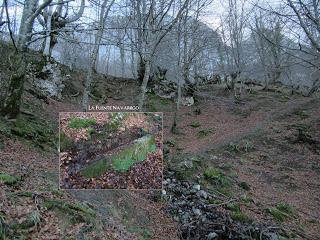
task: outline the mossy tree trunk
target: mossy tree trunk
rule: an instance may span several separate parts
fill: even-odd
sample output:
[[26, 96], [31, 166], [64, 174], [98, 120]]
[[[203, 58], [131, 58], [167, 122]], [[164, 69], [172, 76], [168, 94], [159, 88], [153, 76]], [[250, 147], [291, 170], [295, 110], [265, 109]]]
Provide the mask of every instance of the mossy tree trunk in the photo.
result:
[[9, 119], [16, 118], [20, 110], [20, 105], [24, 87], [24, 82], [25, 78], [26, 68], [25, 58], [23, 53], [15, 53], [17, 54], [13, 57], [14, 63], [13, 70], [13, 73], [10, 78], [8, 88], [5, 95], [2, 100], [1, 109], [1, 115], [4, 116]]
[[32, 33], [33, 24], [35, 19], [45, 7], [49, 5], [53, 0], [45, 0], [42, 4], [38, 6], [40, 0], [30, 0], [25, 2], [23, 10], [19, 32], [19, 36], [18, 41], [16, 47], [16, 51], [12, 55], [9, 60], [11, 64], [12, 74], [9, 80], [8, 87], [5, 92], [5, 95], [0, 97], [2, 102], [0, 106], [0, 111], [1, 115], [12, 119], [16, 118], [20, 111], [21, 100], [23, 92], [27, 66], [25, 54], [27, 51], [28, 43], [29, 45], [31, 39]]

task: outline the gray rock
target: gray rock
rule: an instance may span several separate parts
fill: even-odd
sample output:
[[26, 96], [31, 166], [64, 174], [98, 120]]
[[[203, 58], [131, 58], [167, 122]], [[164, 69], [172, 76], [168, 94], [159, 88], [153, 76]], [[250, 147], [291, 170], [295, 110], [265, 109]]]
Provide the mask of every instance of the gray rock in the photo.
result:
[[184, 201], [177, 202], [177, 205], [181, 206], [186, 205], [187, 202], [183, 200]]
[[192, 209], [193, 213], [197, 216], [200, 216], [201, 214], [201, 210], [196, 208], [194, 208]]
[[200, 191], [201, 188], [199, 184], [197, 184], [193, 186], [193, 189], [199, 191]]
[[201, 190], [197, 192], [197, 196], [202, 198], [207, 199], [208, 197], [207, 191], [206, 193], [204, 190]]
[[193, 168], [193, 162], [189, 160], [185, 160], [178, 164], [178, 167], [180, 170]]
[[208, 240], [212, 240], [217, 238], [218, 236], [218, 234], [214, 232], [212, 232], [208, 234], [207, 237]]
[[41, 91], [50, 97], [55, 97], [59, 99], [61, 99], [61, 94], [65, 86], [63, 83], [64, 81], [68, 81], [70, 77], [69, 75], [63, 76], [60, 69], [61, 68], [57, 65], [59, 64], [52, 63], [48, 63], [48, 64], [44, 66], [41, 72], [44, 76], [43, 78], [33, 77], [33, 84], [35, 88]]

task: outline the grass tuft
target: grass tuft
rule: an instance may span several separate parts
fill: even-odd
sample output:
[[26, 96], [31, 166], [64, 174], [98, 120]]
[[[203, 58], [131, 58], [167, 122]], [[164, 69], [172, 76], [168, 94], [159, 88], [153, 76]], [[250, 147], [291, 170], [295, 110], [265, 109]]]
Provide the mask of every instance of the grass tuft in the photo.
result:
[[92, 126], [96, 124], [96, 120], [92, 118], [80, 118], [74, 117], [76, 118], [72, 118], [69, 123], [68, 126], [70, 128], [78, 129], [82, 128], [86, 128]]
[[201, 126], [200, 122], [196, 121], [193, 121], [190, 125], [191, 127], [196, 128], [200, 127]]
[[220, 186], [221, 187], [226, 187], [230, 185], [230, 182], [225, 175], [220, 169], [214, 168], [209, 168], [205, 170], [204, 175], [205, 178], [208, 179], [216, 185]]
[[276, 207], [270, 208], [267, 209], [267, 212], [273, 216], [273, 218], [277, 220], [278, 221], [282, 222], [289, 218], [293, 215], [294, 211], [292, 206], [286, 203], [278, 203]]
[[198, 132], [198, 136], [199, 138], [206, 137], [214, 132], [214, 129], [212, 128], [208, 128], [210, 129], [203, 129]]
[[4, 173], [0, 173], [0, 182], [2, 182], [7, 185], [13, 185], [17, 183], [21, 180], [21, 177], [18, 177], [14, 176]]

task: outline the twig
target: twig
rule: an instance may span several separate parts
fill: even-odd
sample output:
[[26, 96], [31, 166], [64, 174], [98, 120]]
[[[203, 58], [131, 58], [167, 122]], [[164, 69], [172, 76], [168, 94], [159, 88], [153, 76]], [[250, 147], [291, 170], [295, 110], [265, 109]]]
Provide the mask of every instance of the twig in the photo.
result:
[[13, 37], [13, 33], [12, 33], [10, 20], [9, 15], [8, 9], [7, 0], [4, 0], [5, 7], [7, 20], [7, 24], [10, 36], [10, 37], [15, 48], [16, 52], [18, 52], [18, 49], [16, 45], [15, 41]]

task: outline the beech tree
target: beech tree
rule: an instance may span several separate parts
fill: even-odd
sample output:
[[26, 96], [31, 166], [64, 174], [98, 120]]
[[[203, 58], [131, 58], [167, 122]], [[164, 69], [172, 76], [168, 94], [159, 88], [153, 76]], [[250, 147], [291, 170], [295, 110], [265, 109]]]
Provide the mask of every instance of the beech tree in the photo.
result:
[[[310, 76], [313, 80], [312, 85], [306, 95], [310, 96], [320, 88], [320, 1], [316, 0], [303, 0], [305, 1], [299, 0], [297, 1], [287, 0], [288, 5], [295, 15], [296, 21], [300, 26], [310, 44], [312, 50], [309, 54], [313, 55], [312, 61], [308, 60], [308, 63], [311, 64], [314, 70], [310, 72]], [[301, 45], [300, 46], [300, 51], [307, 51]]]
[[171, 31], [178, 21], [184, 11], [188, 7], [189, 0], [180, 1], [180, 2], [173, 0], [167, 1], [161, 0], [157, 1], [153, 0], [135, 0], [133, 5], [134, 9], [134, 22], [133, 28], [137, 29], [136, 40], [135, 45], [139, 58], [138, 76], [142, 82], [141, 85], [140, 95], [138, 101], [138, 105], [141, 111], [142, 110], [146, 91], [151, 72], [151, 67], [157, 50], [164, 37]]
[[278, 79], [283, 71], [283, 66], [285, 62], [282, 56], [285, 53], [281, 47], [283, 44], [283, 36], [281, 20], [276, 16], [271, 16], [271, 18], [266, 18], [268, 17], [262, 15], [261, 10], [260, 13], [255, 15], [254, 20], [254, 26], [251, 27], [252, 31], [252, 35], [259, 58], [261, 64], [264, 72], [265, 89], [269, 89], [268, 88], [269, 83], [275, 84]]
[[101, 8], [99, 12], [99, 19], [96, 33], [94, 37], [94, 43], [93, 48], [90, 54], [90, 64], [87, 75], [85, 83], [85, 88], [83, 94], [82, 103], [82, 107], [84, 111], [86, 111], [88, 106], [88, 102], [93, 73], [96, 72], [97, 58], [99, 53], [99, 49], [104, 30], [105, 24], [106, 24], [106, 20], [113, 4], [114, 4], [115, 0], [104, 0], [101, 6]]
[[[47, 0], [43, 1], [43, 3], [39, 5], [39, 0], [29, 0], [24, 2], [22, 17], [21, 19], [17, 44], [11, 34], [13, 44], [15, 48], [15, 52], [9, 56], [10, 63], [12, 71], [12, 74], [9, 79], [8, 88], [5, 92], [4, 96], [1, 96], [0, 110], [2, 115], [8, 118], [16, 118], [20, 110], [20, 104], [22, 96], [26, 72], [26, 64], [25, 53], [26, 53], [31, 40], [33, 27], [35, 20], [42, 10], [50, 4], [53, 0]], [[10, 22], [7, 22], [8, 26], [9, 32], [11, 32]], [[6, 7], [7, 9], [7, 0], [4, 0]], [[8, 10], [7, 13], [8, 16]]]
[[55, 1], [55, 5], [51, 4], [45, 8], [43, 10], [37, 17], [40, 24], [45, 28], [45, 32], [44, 36], [45, 38], [43, 52], [44, 55], [50, 57], [52, 53], [53, 48], [57, 42], [57, 37], [59, 30], [62, 30], [66, 25], [76, 21], [81, 17], [84, 11], [85, 7], [85, 0], [81, 0], [81, 4], [77, 13], [72, 16], [69, 15], [68, 1], [60, 0]]

